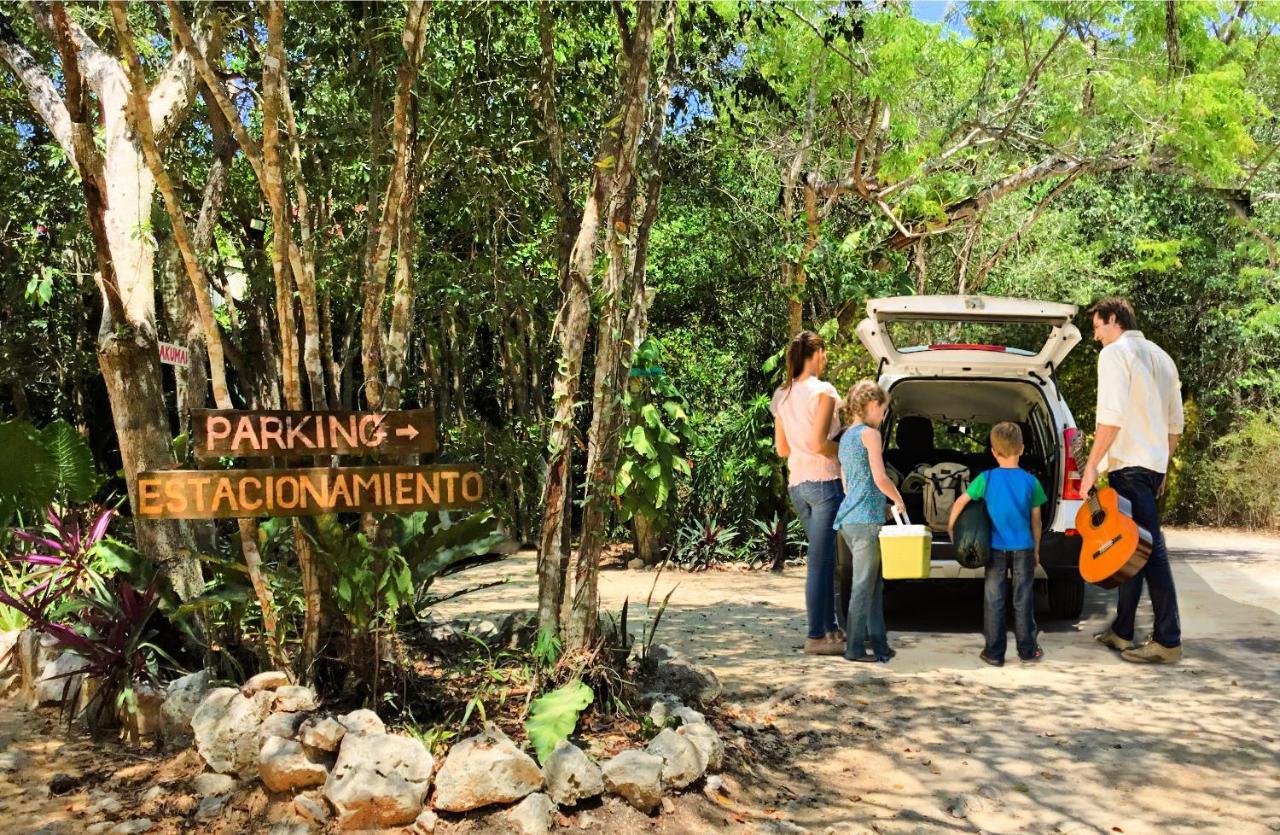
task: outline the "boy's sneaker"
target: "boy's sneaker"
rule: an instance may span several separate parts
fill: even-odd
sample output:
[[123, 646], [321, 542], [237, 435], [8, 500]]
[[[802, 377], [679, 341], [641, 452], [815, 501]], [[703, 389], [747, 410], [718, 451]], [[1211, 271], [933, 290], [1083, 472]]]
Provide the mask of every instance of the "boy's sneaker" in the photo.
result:
[[1021, 663], [1032, 663], [1040, 661], [1044, 657], [1044, 653], [1041, 647], [1037, 646], [1034, 651], [1033, 654], [1027, 657], [1019, 656]]
[[1002, 667], [1005, 662], [1001, 659], [996, 659], [990, 656], [984, 651], [980, 653], [980, 659], [989, 665], [997, 667]]
[[1182, 658], [1182, 647], [1165, 647], [1154, 640], [1150, 640], [1142, 646], [1134, 649], [1124, 651], [1121, 656], [1124, 660], [1135, 663], [1169, 664], [1176, 663]]
[[1134, 648], [1134, 644], [1132, 640], [1127, 640], [1120, 637], [1110, 628], [1105, 631], [1094, 635], [1095, 640], [1107, 647], [1117, 651], [1124, 652]]

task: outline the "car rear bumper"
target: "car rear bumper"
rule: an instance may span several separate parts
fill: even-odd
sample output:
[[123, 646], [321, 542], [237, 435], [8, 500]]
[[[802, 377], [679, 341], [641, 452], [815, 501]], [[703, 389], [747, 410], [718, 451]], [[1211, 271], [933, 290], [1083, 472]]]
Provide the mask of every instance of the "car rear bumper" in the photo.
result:
[[[1078, 536], [1069, 536], [1063, 533], [1051, 531], [1043, 535], [1041, 545], [1041, 559], [1036, 571], [1036, 578], [1079, 578], [1079, 556], [1082, 539]], [[984, 568], [970, 569], [962, 567], [955, 559], [954, 546], [948, 541], [935, 541], [932, 546], [930, 575], [928, 579], [957, 579], [980, 578], [984, 577]]]

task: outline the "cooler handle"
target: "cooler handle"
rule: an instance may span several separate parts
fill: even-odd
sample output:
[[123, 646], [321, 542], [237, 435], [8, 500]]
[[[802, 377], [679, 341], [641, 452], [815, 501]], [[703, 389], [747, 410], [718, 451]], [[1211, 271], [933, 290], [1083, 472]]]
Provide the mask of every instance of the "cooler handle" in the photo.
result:
[[909, 520], [906, 515], [905, 511], [900, 513], [896, 505], [891, 505], [891, 511], [896, 524], [900, 526], [909, 524]]

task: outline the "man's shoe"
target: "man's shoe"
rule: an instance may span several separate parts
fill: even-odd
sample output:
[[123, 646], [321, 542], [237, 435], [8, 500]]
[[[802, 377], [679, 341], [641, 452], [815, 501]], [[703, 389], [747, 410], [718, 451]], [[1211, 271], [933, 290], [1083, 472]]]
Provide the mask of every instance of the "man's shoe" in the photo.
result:
[[1128, 662], [1137, 663], [1166, 664], [1178, 663], [1182, 656], [1182, 647], [1165, 647], [1152, 639], [1140, 647], [1122, 652], [1121, 657]]
[[1116, 651], [1124, 652], [1134, 648], [1133, 640], [1126, 640], [1115, 634], [1109, 627], [1106, 631], [1094, 635], [1095, 640], [1104, 645]]
[[819, 639], [811, 639], [806, 639], [803, 652], [808, 655], [820, 655], [824, 656], [839, 655], [843, 655], [844, 651], [844, 646], [843, 642], [832, 641], [825, 638]]

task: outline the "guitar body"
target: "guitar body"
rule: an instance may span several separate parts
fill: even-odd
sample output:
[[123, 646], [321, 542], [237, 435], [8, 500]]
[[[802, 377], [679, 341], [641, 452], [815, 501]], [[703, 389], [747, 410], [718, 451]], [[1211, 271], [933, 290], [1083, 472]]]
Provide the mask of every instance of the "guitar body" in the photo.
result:
[[1081, 505], [1076, 518], [1076, 527], [1083, 539], [1079, 564], [1080, 573], [1086, 581], [1105, 588], [1114, 588], [1134, 577], [1145, 565], [1150, 556], [1153, 538], [1131, 518], [1131, 504], [1110, 487], [1095, 492]]

